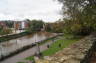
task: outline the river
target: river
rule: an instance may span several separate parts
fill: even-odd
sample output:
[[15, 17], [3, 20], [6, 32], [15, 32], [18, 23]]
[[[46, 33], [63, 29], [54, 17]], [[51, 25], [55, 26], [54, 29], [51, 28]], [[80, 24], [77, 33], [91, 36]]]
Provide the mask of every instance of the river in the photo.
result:
[[25, 36], [15, 39], [10, 40], [5, 42], [0, 43], [0, 57], [1, 59], [1, 55], [5, 56], [11, 53], [12, 52], [13, 52], [25, 46], [29, 45], [33, 43], [38, 42], [42, 40], [46, 40], [45, 39], [58, 35], [56, 33], [42, 32], [37, 32], [39, 33], [32, 34]]

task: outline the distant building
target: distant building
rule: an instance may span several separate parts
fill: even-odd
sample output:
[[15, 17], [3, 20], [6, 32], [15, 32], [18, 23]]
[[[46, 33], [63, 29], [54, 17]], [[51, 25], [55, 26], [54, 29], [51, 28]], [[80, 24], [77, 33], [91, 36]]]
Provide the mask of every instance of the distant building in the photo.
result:
[[24, 21], [14, 21], [14, 28], [17, 29], [21, 30], [25, 29], [29, 27], [28, 22]]
[[[15, 30], [25, 29], [29, 27], [29, 22], [27, 21], [11, 21], [9, 22], [13, 22], [13, 24], [12, 28], [17, 29]], [[0, 26], [2, 26], [4, 28], [8, 28], [10, 26], [6, 25], [9, 21], [1, 21], [0, 21]]]

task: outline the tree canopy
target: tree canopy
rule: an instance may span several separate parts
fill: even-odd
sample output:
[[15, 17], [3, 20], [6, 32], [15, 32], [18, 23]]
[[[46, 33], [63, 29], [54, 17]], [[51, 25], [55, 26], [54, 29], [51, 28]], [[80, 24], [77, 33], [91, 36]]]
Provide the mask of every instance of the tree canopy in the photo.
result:
[[33, 21], [29, 21], [29, 26], [28, 30], [33, 32], [36, 31], [40, 31], [43, 27], [44, 22], [41, 20], [31, 20]]
[[96, 31], [96, 18], [95, 20], [96, 16], [96, 0], [57, 0], [63, 4], [62, 11], [63, 9], [63, 15], [67, 14], [68, 18], [66, 19], [64, 18], [65, 23], [67, 24], [65, 28], [65, 31], [72, 33], [79, 34], [87, 34], [91, 32]]

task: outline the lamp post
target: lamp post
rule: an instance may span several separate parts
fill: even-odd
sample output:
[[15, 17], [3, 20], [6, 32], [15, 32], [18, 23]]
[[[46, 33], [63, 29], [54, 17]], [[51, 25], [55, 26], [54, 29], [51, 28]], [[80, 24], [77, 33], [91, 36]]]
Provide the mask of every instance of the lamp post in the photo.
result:
[[38, 43], [37, 41], [37, 45], [38, 55], [40, 54], [40, 48]]
[[36, 39], [37, 39], [37, 33], [36, 31], [35, 41], [37, 48], [37, 56], [40, 58], [41, 55], [40, 50], [39, 44]]

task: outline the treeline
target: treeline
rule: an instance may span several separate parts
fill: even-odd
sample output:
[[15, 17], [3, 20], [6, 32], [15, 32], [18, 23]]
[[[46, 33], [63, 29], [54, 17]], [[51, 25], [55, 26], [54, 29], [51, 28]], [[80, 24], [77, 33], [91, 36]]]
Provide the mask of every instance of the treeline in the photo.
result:
[[0, 35], [4, 35], [12, 33], [12, 30], [8, 28], [3, 28], [1, 25], [0, 27]]
[[0, 28], [0, 35], [10, 34], [12, 31], [11, 29], [4, 29]]
[[62, 33], [63, 33], [64, 25], [64, 21], [57, 20], [59, 21], [52, 23], [46, 23], [45, 26], [45, 30], [49, 32]]
[[28, 20], [30, 19], [26, 20], [29, 21], [29, 29], [28, 27], [26, 31], [31, 32], [44, 31], [50, 32], [61, 33], [63, 32], [63, 27], [64, 29], [63, 25], [64, 27], [64, 22], [63, 21], [59, 21], [52, 23], [47, 23], [41, 20]]
[[7, 21], [0, 21], [1, 25], [0, 23], [0, 35], [4, 35], [12, 33], [12, 29], [10, 28], [13, 28], [14, 24], [14, 22], [9, 20]]
[[[59, 20], [53, 23], [47, 23], [41, 20], [34, 20], [36, 19], [32, 20], [26, 19], [25, 22], [26, 20], [27, 24], [28, 27], [24, 29], [26, 33], [27, 32], [32, 33], [40, 31], [54, 32], [57, 33], [62, 33], [64, 28], [64, 21]], [[3, 25], [4, 26], [0, 25], [0, 35], [5, 35], [13, 33], [12, 31], [20, 30], [19, 29], [14, 28], [14, 22], [12, 21], [6, 21], [2, 22], [6, 25], [5, 26]], [[20, 25], [16, 26], [19, 27], [20, 27]]]
[[64, 18], [65, 23], [64, 28], [64, 33], [70, 33], [76, 35], [84, 35], [92, 33], [90, 32], [95, 32], [96, 30], [96, 0], [57, 0], [63, 4], [62, 10], [63, 12], [64, 17], [65, 15], [68, 17]]
[[31, 20], [27, 19], [28, 23], [28, 29], [27, 27], [26, 31], [31, 32], [41, 31], [42, 27], [43, 29], [44, 22], [41, 20]]

